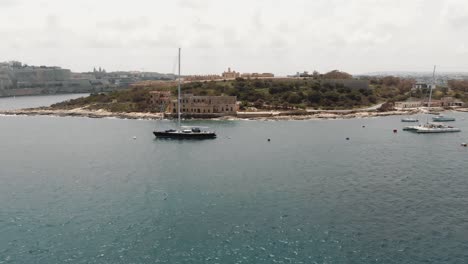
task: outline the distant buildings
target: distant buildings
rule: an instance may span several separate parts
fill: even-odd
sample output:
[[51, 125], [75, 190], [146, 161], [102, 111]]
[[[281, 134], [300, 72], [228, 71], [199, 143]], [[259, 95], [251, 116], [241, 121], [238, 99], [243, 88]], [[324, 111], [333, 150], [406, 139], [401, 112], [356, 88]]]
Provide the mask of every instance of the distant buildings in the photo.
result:
[[[439, 100], [432, 100], [430, 105], [432, 106], [430, 107], [460, 107], [464, 106], [464, 103], [461, 101], [452, 97], [443, 97]], [[427, 107], [429, 104], [428, 100], [426, 100], [422, 102], [422, 105]]]
[[399, 108], [403, 109], [408, 108], [417, 108], [422, 106], [422, 102], [421, 100], [417, 100], [411, 99], [412, 100], [404, 101], [395, 102], [395, 108]]
[[[186, 94], [181, 96], [181, 104], [180, 108], [182, 114], [191, 115], [235, 115], [238, 109], [236, 96], [195, 96], [191, 94]], [[172, 100], [172, 101], [168, 108], [168, 112], [173, 113], [173, 114], [177, 113], [177, 100]]]
[[[430, 106], [433, 107], [462, 107], [464, 106], [464, 102], [455, 98], [451, 97], [444, 97], [439, 100], [431, 100]], [[395, 102], [395, 106], [396, 108], [405, 109], [409, 108], [428, 107], [429, 103], [428, 99], [423, 100], [412, 98], [411, 98], [406, 101], [403, 101]]]
[[[288, 75], [288, 77], [295, 78], [300, 78], [307, 77], [305, 78], [312, 77], [317, 77], [312, 74], [308, 74], [310, 73], [307, 71], [305, 71], [301, 73], [300, 72], [296, 72], [296, 74], [292, 75]], [[315, 72], [318, 76], [318, 73], [314, 71], [314, 74]]]
[[242, 76], [240, 77], [245, 78], [273, 78], [274, 76], [274, 74], [272, 73], [244, 73], [240, 75]]
[[71, 93], [90, 92], [93, 87], [90, 80], [82, 79], [73, 79], [71, 71], [67, 69], [63, 69], [59, 67], [33, 66], [24, 65], [20, 62], [12, 61], [13, 62], [0, 63], [0, 96], [38, 95], [39, 94]]
[[241, 75], [240, 73], [235, 71], [231, 71], [231, 67], [230, 69], [229, 67], [227, 73], [226, 71], [222, 73], [222, 78], [227, 79], [234, 79], [240, 77]]
[[184, 81], [210, 81], [219, 80], [223, 79], [223, 77], [219, 75], [211, 74], [213, 75], [194, 75], [188, 76], [184, 78]]
[[106, 92], [129, 87], [133, 84], [144, 81], [161, 80], [172, 80], [174, 76], [170, 74], [162, 74], [150, 72], [107, 72], [100, 67], [97, 71], [96, 67], [92, 72], [80, 73], [73, 73], [71, 70], [58, 67], [38, 66], [29, 66], [17, 61], [0, 63], [0, 97], [9, 96], [32, 95], [66, 93], [87, 93]]
[[[180, 109], [182, 114], [189, 115], [217, 115], [221, 116], [226, 115], [234, 115], [238, 112], [237, 97], [235, 96], [196, 96], [192, 94], [186, 94], [181, 96], [181, 102]], [[170, 91], [150, 91], [150, 102], [154, 107], [156, 109], [161, 109], [161, 112], [167, 112], [176, 115], [178, 106], [177, 103], [177, 99], [172, 99]]]
[[231, 70], [231, 68], [228, 68], [228, 70], [223, 72], [221, 75], [194, 75], [188, 76], [183, 79], [186, 81], [211, 81], [220, 80], [235, 79], [240, 77], [245, 78], [273, 78], [275, 74], [271, 73], [242, 73]]

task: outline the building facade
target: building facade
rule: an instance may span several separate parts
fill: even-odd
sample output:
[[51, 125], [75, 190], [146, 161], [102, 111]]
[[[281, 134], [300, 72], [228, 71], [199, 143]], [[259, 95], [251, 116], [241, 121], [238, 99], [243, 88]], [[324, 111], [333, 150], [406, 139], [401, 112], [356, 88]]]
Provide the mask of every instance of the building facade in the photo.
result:
[[[431, 100], [430, 106], [433, 107], [460, 107], [464, 106], [464, 103], [461, 101], [452, 97], [444, 97], [439, 100]], [[421, 104], [424, 106], [429, 106], [429, 103], [427, 99]]]
[[222, 77], [225, 79], [234, 79], [242, 76], [241, 75], [240, 73], [235, 71], [231, 71], [231, 67], [230, 69], [229, 67], [227, 73], [226, 71], [222, 73]]
[[[431, 100], [430, 106], [433, 107], [462, 107], [464, 106], [464, 102], [455, 98], [451, 97], [444, 97], [439, 100]], [[409, 108], [428, 107], [429, 103], [428, 99], [424, 99], [426, 100], [411, 100], [405, 101], [395, 102], [395, 107], [400, 109]]]
[[169, 91], [151, 91], [150, 94], [150, 103], [157, 109], [161, 111], [159, 112], [165, 112], [171, 103], [171, 92]]
[[[191, 115], [209, 115], [213, 114], [220, 115], [234, 115], [238, 112], [237, 97], [235, 96], [195, 96], [191, 94], [186, 94], [181, 96], [181, 102], [180, 109], [182, 114]], [[177, 99], [169, 103], [168, 112], [173, 114], [177, 113]]]
[[417, 108], [422, 106], [422, 102], [420, 101], [402, 101], [398, 102], [395, 102], [395, 108], [402, 108], [400, 109], [409, 108]]

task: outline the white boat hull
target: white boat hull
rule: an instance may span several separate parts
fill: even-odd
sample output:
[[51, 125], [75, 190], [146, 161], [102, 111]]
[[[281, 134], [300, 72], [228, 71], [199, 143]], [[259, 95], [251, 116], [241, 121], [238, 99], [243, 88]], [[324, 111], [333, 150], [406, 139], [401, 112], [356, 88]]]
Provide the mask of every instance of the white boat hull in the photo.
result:
[[446, 133], [457, 132], [461, 132], [461, 129], [455, 128], [421, 128], [414, 130], [418, 133]]

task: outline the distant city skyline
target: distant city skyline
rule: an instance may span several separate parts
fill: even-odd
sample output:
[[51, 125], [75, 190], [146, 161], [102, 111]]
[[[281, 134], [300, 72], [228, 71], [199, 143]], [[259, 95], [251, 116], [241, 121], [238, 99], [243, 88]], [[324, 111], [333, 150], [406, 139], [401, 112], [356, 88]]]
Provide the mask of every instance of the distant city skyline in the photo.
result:
[[258, 1], [186, 0], [164, 1], [134, 0], [98, 1], [84, 0], [77, 2], [50, 0], [27, 1], [23, 0], [0, 0], [0, 61], [16, 60], [33, 65], [56, 65], [78, 72], [92, 71], [93, 67], [101, 67], [109, 71], [125, 71], [134, 70], [167, 73], [175, 73], [177, 47], [182, 47], [182, 63], [183, 75], [221, 73], [229, 67], [241, 72], [269, 72], [282, 76], [304, 71], [314, 71], [325, 72], [336, 69], [355, 74], [385, 71], [406, 71], [429, 72], [435, 63], [441, 72], [468, 72], [468, 37], [465, 33], [468, 28], [468, 2], [461, 0], [438, 1], [434, 0], [322, 0]]

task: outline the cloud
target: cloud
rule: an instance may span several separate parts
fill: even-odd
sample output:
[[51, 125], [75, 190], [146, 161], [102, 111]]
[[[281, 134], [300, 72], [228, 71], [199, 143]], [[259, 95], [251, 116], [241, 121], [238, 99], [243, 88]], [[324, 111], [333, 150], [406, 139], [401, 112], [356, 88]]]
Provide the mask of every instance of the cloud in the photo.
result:
[[96, 25], [98, 28], [115, 30], [116, 31], [132, 31], [140, 29], [148, 28], [151, 24], [151, 22], [149, 18], [145, 17], [135, 17], [137, 18], [125, 19], [119, 18], [117, 19], [102, 21], [97, 22]]
[[211, 1], [209, 0], [179, 0], [177, 3], [179, 7], [191, 9], [201, 9], [206, 8], [211, 5]]
[[0, 7], [4, 8], [11, 7], [15, 6], [20, 4], [20, 1], [18, 0], [0, 0]]
[[446, 22], [449, 26], [451, 28], [457, 30], [462, 30], [468, 28], [468, 5], [464, 3], [454, 3], [450, 4], [450, 3], [445, 6], [445, 7], [441, 13], [442, 20]]
[[[197, 53], [205, 56], [203, 62], [193, 61], [186, 64], [196, 65], [199, 73], [218, 72], [227, 65], [236, 65], [237, 70], [274, 71], [285, 74], [308, 68], [326, 72], [331, 67], [352, 72], [373, 71], [375, 67], [381, 69], [393, 65], [421, 65], [432, 64], [438, 59], [446, 63], [459, 64], [468, 60], [467, 47], [461, 43], [468, 43], [468, 35], [463, 34], [468, 28], [468, 2], [464, 0], [312, 0], [238, 0], [234, 1], [210, 0], [186, 0], [166, 1], [134, 0], [130, 6], [126, 0], [114, 0], [110, 10], [108, 1], [83, 0], [79, 1], [47, 0], [31, 1], [25, 9], [25, 0], [0, 0], [0, 58], [24, 57], [27, 62], [45, 59], [41, 64], [47, 64], [48, 56], [63, 60], [63, 64], [70, 64], [65, 58], [73, 58], [73, 64], [88, 70], [90, 65], [99, 65], [101, 60], [106, 61], [110, 70], [112, 64], [129, 67], [139, 63], [153, 66], [155, 71], [166, 64], [144, 56], [164, 57], [167, 52], [180, 46], [189, 54]], [[127, 59], [138, 53], [135, 64], [122, 60], [123, 53]], [[94, 55], [89, 57], [72, 56], [76, 51]]]

